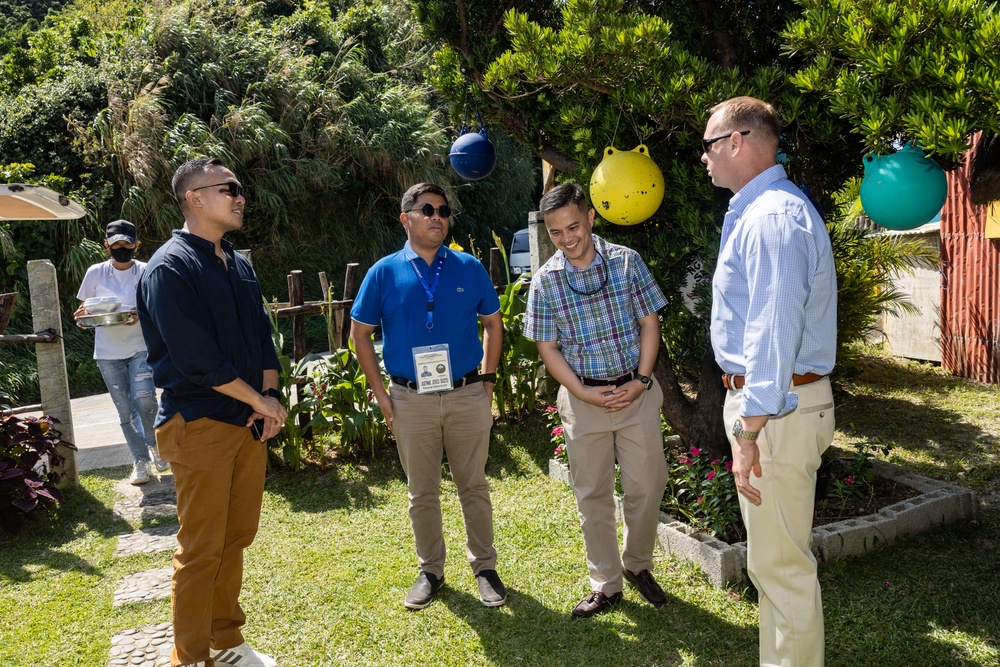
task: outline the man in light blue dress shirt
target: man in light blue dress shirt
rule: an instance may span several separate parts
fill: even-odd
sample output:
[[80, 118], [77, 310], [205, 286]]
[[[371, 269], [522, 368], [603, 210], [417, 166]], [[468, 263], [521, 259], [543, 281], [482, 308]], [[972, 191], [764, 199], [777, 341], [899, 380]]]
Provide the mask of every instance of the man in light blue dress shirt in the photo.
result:
[[748, 572], [759, 594], [760, 664], [770, 667], [813, 667], [824, 663], [823, 613], [816, 561], [810, 550], [816, 476], [822, 454], [832, 441], [834, 429], [834, 404], [828, 376], [834, 366], [836, 347], [836, 276], [828, 232], [817, 210], [775, 161], [781, 126], [771, 105], [751, 97], [736, 97], [713, 107], [705, 132], [703, 160], [714, 185], [734, 191], [724, 222], [719, 257], [713, 280], [712, 344], [727, 390], [724, 417], [733, 451], [733, 470], [748, 538]]

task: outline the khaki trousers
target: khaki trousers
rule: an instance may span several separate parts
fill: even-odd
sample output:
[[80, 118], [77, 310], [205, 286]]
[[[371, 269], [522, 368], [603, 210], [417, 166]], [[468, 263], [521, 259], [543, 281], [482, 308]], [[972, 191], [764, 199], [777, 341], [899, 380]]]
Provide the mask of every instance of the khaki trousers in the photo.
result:
[[[832, 442], [834, 430], [834, 404], [829, 378], [791, 388], [798, 396], [799, 405], [796, 410], [782, 417], [769, 419], [758, 439], [762, 477], [750, 477], [750, 483], [760, 491], [762, 504], [757, 507], [739, 495], [741, 511], [748, 535], [748, 572], [759, 594], [760, 665], [768, 667], [818, 667], [824, 664], [824, 622], [816, 559], [811, 551], [811, 534], [813, 522], [816, 476], [822, 455]], [[725, 424], [730, 427], [739, 415], [742, 390], [728, 391], [724, 411]]]
[[462, 508], [467, 537], [466, 555], [474, 573], [496, 568], [496, 551], [493, 545], [493, 525], [491, 499], [485, 469], [489, 448], [490, 431], [493, 421], [491, 405], [483, 383], [478, 382], [446, 392], [426, 394], [392, 383], [389, 388], [394, 414], [394, 428], [400, 460], [407, 477], [409, 496], [409, 512], [414, 535], [419, 570], [443, 577], [446, 554], [440, 503], [440, 489], [443, 457], [446, 455]]
[[179, 545], [173, 558], [172, 611], [175, 646], [171, 655], [171, 667], [209, 661], [209, 648], [222, 649], [236, 647], [245, 641], [240, 630], [247, 620], [238, 601], [242, 585], [243, 551], [252, 543], [258, 528], [262, 500], [266, 459], [265, 445], [252, 439], [249, 429], [205, 418], [188, 423], [178, 413], [155, 431], [160, 456], [171, 464], [177, 495], [177, 509], [180, 526], [177, 536]]
[[[579, 400], [563, 387], [558, 390], [557, 405], [564, 428], [572, 484], [578, 505], [592, 590], [611, 595], [622, 590], [622, 567], [634, 572], [654, 569], [652, 560], [661, 504], [668, 476], [664, 451], [660, 415], [663, 397], [659, 384], [654, 380], [653, 386], [625, 409], [610, 414], [602, 408]], [[623, 494], [624, 550], [619, 554], [614, 501], [616, 460], [620, 466]]]

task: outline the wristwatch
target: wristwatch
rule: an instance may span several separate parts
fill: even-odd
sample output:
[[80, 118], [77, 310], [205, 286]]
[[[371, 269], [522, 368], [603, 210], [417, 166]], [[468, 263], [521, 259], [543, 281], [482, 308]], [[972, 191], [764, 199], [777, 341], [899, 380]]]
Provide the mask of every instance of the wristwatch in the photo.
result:
[[634, 379], [639, 380], [647, 391], [651, 389], [653, 385], [653, 381], [650, 377], [637, 373], [634, 374]]
[[260, 393], [264, 396], [271, 397], [281, 401], [282, 395], [278, 390], [274, 388], [269, 388]]
[[759, 435], [760, 431], [748, 431], [743, 429], [740, 419], [738, 417], [733, 425], [732, 434], [734, 437], [752, 441], [756, 441]]

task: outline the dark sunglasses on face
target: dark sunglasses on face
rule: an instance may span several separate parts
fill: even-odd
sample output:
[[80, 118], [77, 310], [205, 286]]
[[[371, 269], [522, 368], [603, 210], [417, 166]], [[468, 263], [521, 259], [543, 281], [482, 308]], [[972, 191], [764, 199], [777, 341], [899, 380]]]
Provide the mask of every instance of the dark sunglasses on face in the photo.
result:
[[245, 189], [243, 186], [233, 182], [226, 182], [224, 183], [220, 183], [198, 187], [191, 190], [192, 192], [215, 187], [224, 187], [228, 188], [228, 194], [235, 199], [236, 198], [245, 196]]
[[426, 202], [422, 207], [407, 210], [406, 213], [418, 211], [426, 217], [431, 218], [436, 212], [440, 217], [445, 219], [449, 218], [452, 212], [450, 208], [447, 204], [436, 208]]
[[[735, 132], [730, 132], [730, 133], [707, 139], [702, 139], [705, 151], [708, 151], [713, 144], [717, 142], [728, 138], [732, 136]], [[743, 136], [747, 135], [752, 131], [747, 130], [745, 131], [740, 131], [737, 133]]]

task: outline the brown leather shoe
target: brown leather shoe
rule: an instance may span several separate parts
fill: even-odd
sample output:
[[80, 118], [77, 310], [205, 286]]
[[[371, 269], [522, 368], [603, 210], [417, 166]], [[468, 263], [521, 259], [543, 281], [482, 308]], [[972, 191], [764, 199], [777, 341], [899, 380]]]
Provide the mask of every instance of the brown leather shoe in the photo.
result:
[[637, 590], [646, 601], [655, 606], [661, 606], [667, 603], [666, 595], [649, 570], [644, 570], [638, 573], [634, 573], [626, 569], [623, 569], [624, 576]]
[[615, 605], [622, 599], [622, 592], [617, 592], [609, 596], [599, 591], [593, 591], [589, 595], [579, 602], [572, 612], [572, 618], [588, 618], [597, 614], [605, 612]]

